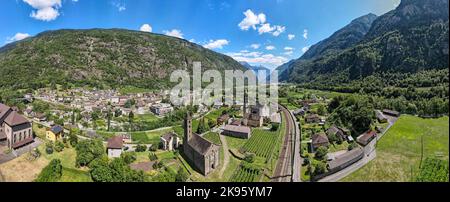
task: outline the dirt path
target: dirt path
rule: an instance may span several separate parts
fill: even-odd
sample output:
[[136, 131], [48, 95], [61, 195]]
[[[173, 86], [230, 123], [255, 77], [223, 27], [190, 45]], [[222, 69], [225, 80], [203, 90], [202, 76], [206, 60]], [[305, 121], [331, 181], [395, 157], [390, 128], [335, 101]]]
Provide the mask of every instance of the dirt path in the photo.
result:
[[229, 151], [227, 143], [225, 136], [224, 136], [220, 134], [219, 135], [222, 144], [224, 155], [224, 160], [223, 165], [219, 173], [219, 178], [222, 178], [224, 172], [227, 167], [227, 166], [229, 162], [229, 158], [230, 158], [229, 154], [228, 150]]

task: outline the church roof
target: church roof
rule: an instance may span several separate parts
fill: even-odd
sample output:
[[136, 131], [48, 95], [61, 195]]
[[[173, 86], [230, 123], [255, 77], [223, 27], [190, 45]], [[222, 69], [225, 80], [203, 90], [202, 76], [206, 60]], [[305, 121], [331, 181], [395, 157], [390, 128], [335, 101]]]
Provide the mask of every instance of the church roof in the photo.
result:
[[216, 146], [216, 145], [202, 137], [197, 134], [192, 134], [192, 136], [190, 140], [188, 141], [188, 145], [191, 147], [197, 152], [203, 155], [204, 155], [212, 148]]

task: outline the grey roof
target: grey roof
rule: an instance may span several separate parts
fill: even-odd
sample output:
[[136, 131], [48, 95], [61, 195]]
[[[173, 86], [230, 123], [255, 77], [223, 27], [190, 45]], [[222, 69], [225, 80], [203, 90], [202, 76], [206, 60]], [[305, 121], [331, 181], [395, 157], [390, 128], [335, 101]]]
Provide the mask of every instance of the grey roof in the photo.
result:
[[312, 144], [316, 144], [329, 143], [328, 137], [323, 133], [317, 133], [319, 134], [314, 134], [312, 137]]
[[202, 137], [197, 134], [192, 134], [192, 136], [190, 140], [188, 141], [188, 145], [194, 149], [197, 152], [203, 155], [207, 153], [211, 148], [216, 147], [218, 146], [216, 145]]
[[230, 125], [226, 125], [224, 128], [224, 130], [232, 132], [246, 133], [247, 134], [251, 133], [251, 129], [249, 127], [243, 126]]
[[52, 127], [51, 130], [54, 134], [57, 134], [63, 131], [64, 130], [62, 126], [56, 125]]
[[165, 134], [160, 138], [162, 138], [167, 141], [168, 141], [173, 138], [178, 136], [175, 134], [176, 133], [170, 132]]
[[341, 155], [336, 157], [336, 158], [328, 163], [329, 169], [331, 170], [341, 166], [354, 160], [362, 156], [363, 154], [363, 149], [360, 147], [358, 147]]

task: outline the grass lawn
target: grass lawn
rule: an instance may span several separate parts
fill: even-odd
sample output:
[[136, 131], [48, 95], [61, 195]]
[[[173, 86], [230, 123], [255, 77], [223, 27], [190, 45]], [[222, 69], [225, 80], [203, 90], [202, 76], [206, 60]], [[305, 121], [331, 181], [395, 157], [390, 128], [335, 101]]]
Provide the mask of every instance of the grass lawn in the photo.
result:
[[421, 138], [423, 135], [424, 156], [423, 161], [427, 157], [436, 157], [448, 160], [449, 152], [449, 118], [445, 117], [437, 119], [424, 119], [413, 116], [406, 115], [402, 115], [397, 122], [385, 135], [378, 143], [376, 159], [369, 163], [359, 170], [346, 177], [342, 181], [352, 182], [353, 181], [384, 181], [407, 182], [412, 180], [411, 172], [415, 176], [419, 169], [421, 154]]
[[137, 122], [150, 122], [159, 120], [159, 118], [153, 114], [143, 114], [141, 115], [137, 114], [136, 116], [135, 114], [134, 121]]
[[328, 152], [330, 153], [335, 152], [341, 151], [344, 150], [348, 150], [349, 143], [346, 141], [343, 142], [343, 143], [339, 145], [340, 144], [330, 144]]
[[60, 182], [92, 182], [89, 172], [85, 171], [63, 167], [62, 178], [61, 176]]
[[203, 136], [206, 139], [217, 145], [221, 145], [221, 143], [220, 138], [218, 133], [213, 132], [209, 132]]

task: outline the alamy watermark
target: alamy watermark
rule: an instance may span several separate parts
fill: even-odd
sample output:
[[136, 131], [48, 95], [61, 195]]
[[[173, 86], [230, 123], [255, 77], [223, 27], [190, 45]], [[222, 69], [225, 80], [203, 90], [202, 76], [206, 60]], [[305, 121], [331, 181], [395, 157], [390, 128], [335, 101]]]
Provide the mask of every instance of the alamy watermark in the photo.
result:
[[[202, 105], [210, 106], [219, 103], [229, 106], [246, 104], [249, 105], [269, 105], [278, 103], [278, 73], [276, 70], [268, 75], [267, 72], [258, 72], [256, 73], [252, 70], [243, 71], [241, 70], [224, 70], [223, 72], [216, 70], [209, 70], [202, 72], [201, 62], [193, 62], [192, 76], [187, 70], [177, 70], [172, 73], [169, 80], [174, 83], [179, 83], [170, 91], [170, 100], [174, 106], [193, 105]], [[203, 88], [203, 84], [209, 84]]]

